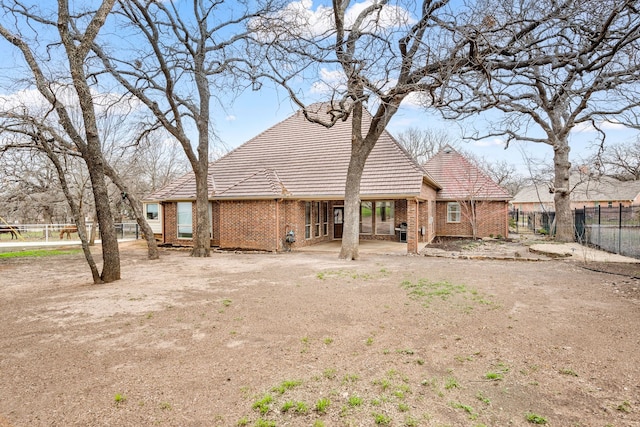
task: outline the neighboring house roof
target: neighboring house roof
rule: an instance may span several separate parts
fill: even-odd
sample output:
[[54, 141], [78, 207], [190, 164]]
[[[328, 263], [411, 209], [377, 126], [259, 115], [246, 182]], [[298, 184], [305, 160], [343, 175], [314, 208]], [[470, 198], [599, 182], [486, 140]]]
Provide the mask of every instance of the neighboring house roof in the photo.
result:
[[[572, 202], [583, 202], [587, 203], [600, 202], [635, 202], [640, 194], [640, 181], [621, 181], [607, 176], [593, 177], [586, 175], [575, 173], [570, 176], [570, 184], [575, 187], [571, 193], [570, 198]], [[522, 188], [515, 196], [512, 201], [513, 204], [523, 203], [554, 204], [554, 196], [546, 182], [541, 184], [533, 185]]]
[[[209, 168], [210, 182], [210, 198], [214, 199], [291, 197], [298, 198], [344, 198], [347, 169], [351, 153], [351, 119], [340, 121], [330, 128], [308, 121], [299, 111], [288, 118], [263, 132], [211, 164]], [[440, 188], [435, 180], [415, 162], [388, 132], [384, 130], [366, 162], [361, 182], [361, 197], [399, 197], [420, 196], [423, 181], [436, 189]], [[195, 198], [195, 181], [193, 173], [189, 173], [162, 189], [149, 196], [149, 200], [182, 200]], [[327, 116], [327, 104], [315, 104], [314, 109], [318, 117]], [[370, 114], [364, 113], [363, 128], [367, 129], [371, 120]]]
[[512, 198], [507, 191], [496, 183], [475, 165], [468, 161], [465, 157], [448, 145], [425, 163], [424, 167], [435, 179], [442, 186], [442, 190], [438, 192], [437, 199], [442, 200], [453, 200], [457, 201], [464, 200], [508, 200]]

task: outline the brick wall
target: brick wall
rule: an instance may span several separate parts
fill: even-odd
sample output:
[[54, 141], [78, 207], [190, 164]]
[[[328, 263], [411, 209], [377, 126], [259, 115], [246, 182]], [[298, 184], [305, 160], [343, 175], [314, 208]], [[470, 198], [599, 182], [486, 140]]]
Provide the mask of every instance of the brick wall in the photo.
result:
[[222, 201], [219, 206], [220, 214], [219, 220], [220, 228], [220, 248], [237, 248], [276, 251], [279, 245], [277, 231], [276, 213], [279, 211], [276, 207], [277, 200], [265, 200], [249, 201]]
[[[508, 203], [501, 201], [483, 201], [478, 203], [476, 208], [477, 216], [477, 237], [501, 236], [506, 237], [508, 234]], [[437, 220], [436, 225], [436, 234], [439, 236], [469, 237], [473, 235], [470, 218], [464, 213], [468, 212], [468, 208], [462, 207], [461, 219], [459, 223], [447, 223], [447, 202], [443, 201], [436, 203]]]
[[[177, 238], [177, 202], [165, 202], [162, 204], [163, 220], [163, 243], [179, 246], [193, 246], [193, 240], [191, 239]], [[213, 234], [211, 242], [212, 246], [219, 246], [219, 204], [215, 201], [212, 205], [212, 216], [211, 220], [213, 229]], [[196, 211], [196, 205], [193, 201], [192, 206], [193, 232], [195, 235], [195, 228], [197, 224]]]

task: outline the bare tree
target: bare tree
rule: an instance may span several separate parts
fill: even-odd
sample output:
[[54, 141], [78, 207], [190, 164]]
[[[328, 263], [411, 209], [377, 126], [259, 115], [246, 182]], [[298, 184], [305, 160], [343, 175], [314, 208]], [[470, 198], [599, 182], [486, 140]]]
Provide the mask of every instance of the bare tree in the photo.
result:
[[[570, 200], [570, 132], [578, 126], [591, 126], [600, 132], [602, 143], [606, 135], [601, 125], [607, 121], [623, 122], [633, 126], [638, 126], [640, 64], [638, 60], [640, 33], [640, 17], [636, 1], [601, 0], [573, 1], [542, 0], [516, 3], [505, 2], [495, 3], [491, 20], [481, 16], [477, 17], [476, 24], [458, 28], [459, 38], [467, 40], [471, 57], [478, 66], [469, 73], [454, 75], [439, 99], [447, 118], [458, 119], [468, 117], [486, 110], [497, 110], [503, 114], [496, 120], [488, 119], [488, 131], [480, 131], [471, 137], [479, 139], [498, 136], [505, 137], [507, 145], [512, 141], [526, 141], [550, 145], [554, 153], [554, 175], [553, 188], [557, 222], [556, 237], [558, 241], [572, 241], [574, 236]], [[501, 30], [503, 21], [526, 22], [530, 29], [529, 34], [505, 33]], [[516, 38], [521, 50], [504, 49], [503, 40]], [[481, 35], [478, 29], [488, 26], [491, 30]]]
[[632, 142], [623, 142], [609, 145], [603, 148], [605, 150], [593, 159], [593, 163], [602, 165], [604, 169], [604, 174], [623, 181], [630, 180], [640, 180], [640, 138]]
[[[80, 152], [90, 174], [98, 221], [101, 228], [103, 267], [100, 277], [93, 282], [110, 282], [120, 279], [120, 261], [118, 245], [105, 179], [103, 158], [91, 88], [85, 65], [90, 49], [116, 0], [104, 0], [96, 10], [71, 11], [67, 0], [59, 0], [54, 20], [36, 7], [28, 7], [17, 1], [8, 1], [1, 3], [7, 18], [0, 27], [0, 35], [19, 50], [35, 80], [38, 91], [49, 103], [57, 115], [57, 119], [76, 148]], [[61, 46], [60, 53], [65, 61], [66, 75], [71, 77], [69, 87], [74, 90], [82, 115], [82, 129], [75, 126], [67, 108], [58, 98], [56, 86], [61, 76], [49, 76], [45, 74], [51, 64], [46, 64], [54, 46]], [[40, 39], [55, 33], [57, 38], [46, 45], [46, 50], [41, 57], [36, 49], [42, 45]], [[33, 30], [31, 43], [22, 30]], [[14, 24], [14, 29], [10, 31], [6, 24]]]
[[271, 4], [236, 2], [204, 2], [193, 0], [192, 9], [179, 9], [174, 2], [133, 0], [120, 2], [116, 15], [123, 31], [128, 32], [118, 42], [118, 47], [93, 45], [94, 50], [101, 59], [106, 70], [128, 91], [136, 97], [150, 110], [156, 121], [147, 124], [150, 129], [163, 128], [180, 143], [195, 175], [196, 189], [196, 227], [193, 239], [192, 256], [210, 256], [209, 184], [208, 180], [209, 148], [213, 139], [211, 106], [217, 95], [211, 89], [220, 88], [228, 96], [241, 87], [234, 82], [233, 69], [236, 63], [245, 63], [242, 43], [249, 33], [244, 24], [263, 13], [267, 13]]
[[511, 196], [513, 196], [528, 183], [528, 179], [519, 173], [515, 165], [505, 160], [497, 160], [493, 161], [489, 160], [484, 157], [468, 157], [469, 160], [477, 166], [496, 183], [508, 191]]
[[408, 153], [420, 164], [425, 163], [447, 145], [459, 150], [459, 146], [454, 142], [452, 137], [444, 130], [422, 129], [411, 127], [397, 134], [397, 140]]

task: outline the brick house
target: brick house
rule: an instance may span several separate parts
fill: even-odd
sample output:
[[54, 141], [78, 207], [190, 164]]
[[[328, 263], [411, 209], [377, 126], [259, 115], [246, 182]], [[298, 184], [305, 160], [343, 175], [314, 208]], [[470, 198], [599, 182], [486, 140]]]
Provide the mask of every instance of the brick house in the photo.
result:
[[[276, 251], [292, 249], [341, 238], [344, 212], [344, 191], [351, 146], [351, 120], [340, 121], [330, 128], [309, 122], [300, 111], [245, 143], [210, 165], [209, 174], [210, 183], [211, 245], [223, 248], [237, 248]], [[361, 183], [360, 240], [407, 241], [407, 252], [417, 252], [420, 244], [429, 243], [436, 236], [436, 197], [442, 187], [428, 172], [414, 161], [386, 130], [381, 136], [366, 163]], [[145, 200], [147, 217], [164, 244], [190, 246], [195, 223], [195, 179], [190, 173], [154, 193]], [[319, 104], [315, 114], [321, 119], [325, 113], [326, 104]], [[295, 235], [295, 242], [288, 243], [286, 237], [291, 230]]]
[[497, 184], [477, 167], [450, 146], [446, 146], [426, 163], [424, 167], [431, 176], [441, 185], [442, 189], [437, 193], [436, 202], [436, 235], [443, 236], [467, 237], [508, 236], [508, 210], [511, 197], [508, 192]]
[[[640, 205], [640, 181], [621, 181], [612, 177], [604, 176], [591, 176], [587, 171], [579, 170], [571, 174], [570, 179], [572, 190], [570, 197], [570, 203], [571, 209], [581, 209], [585, 207], [610, 207]], [[516, 194], [511, 202], [513, 208], [523, 212], [534, 212], [555, 211], [554, 194], [548, 182], [524, 187]]]

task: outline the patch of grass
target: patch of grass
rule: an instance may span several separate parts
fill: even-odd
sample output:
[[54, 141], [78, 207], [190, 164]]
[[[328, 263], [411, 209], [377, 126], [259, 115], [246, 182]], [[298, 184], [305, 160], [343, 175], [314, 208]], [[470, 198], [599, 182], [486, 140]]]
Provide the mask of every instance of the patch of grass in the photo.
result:
[[388, 416], [384, 414], [376, 413], [371, 414], [373, 415], [374, 421], [376, 425], [382, 425], [386, 426], [391, 424], [391, 418]]
[[491, 401], [487, 396], [485, 396], [483, 392], [479, 391], [476, 394], [476, 398], [482, 402], [488, 405], [492, 402]]
[[343, 383], [354, 383], [358, 381], [359, 379], [359, 375], [355, 374], [346, 374], [343, 379]]
[[222, 301], [222, 305], [226, 307], [229, 307], [231, 305], [232, 301], [233, 300], [228, 299], [225, 299]]
[[160, 409], [165, 410], [171, 410], [172, 408], [171, 404], [167, 402], [164, 402], [160, 403]]
[[352, 407], [362, 406], [363, 401], [364, 400], [356, 395], [352, 395], [354, 396], [350, 396], [348, 400], [348, 405]]
[[276, 427], [276, 422], [271, 420], [265, 420], [261, 418], [259, 418], [255, 423], [254, 425], [257, 427]]
[[407, 416], [404, 421], [404, 426], [407, 427], [416, 427], [419, 425], [419, 421], [416, 419], [410, 416]]
[[391, 386], [391, 382], [387, 379], [383, 379], [379, 380], [375, 380], [373, 383], [375, 384], [373, 385], [378, 385], [383, 389], [381, 390], [385, 391]]
[[460, 386], [456, 378], [454, 377], [447, 377], [445, 380], [444, 388], [447, 390], [451, 390], [452, 389], [457, 388]]
[[[476, 303], [486, 305], [492, 305], [494, 304], [480, 295], [477, 290], [470, 289], [464, 285], [453, 284], [446, 281], [435, 282], [425, 279], [421, 279], [416, 283], [406, 280], [401, 283], [401, 287], [407, 290], [409, 298], [422, 302], [423, 306], [428, 308], [435, 299], [439, 299], [445, 301], [450, 299], [461, 294], [465, 299], [470, 299]], [[474, 308], [467, 304], [465, 310], [468, 311]]]
[[326, 412], [331, 403], [331, 401], [327, 398], [320, 398], [316, 403], [315, 407], [315, 411], [321, 414], [327, 413]]
[[45, 249], [38, 249], [36, 250], [29, 250], [10, 252], [0, 253], [0, 258], [10, 258], [33, 257], [44, 257], [48, 256], [69, 255], [81, 253], [82, 249], [70, 249], [66, 250], [56, 249], [49, 250]]
[[247, 426], [249, 423], [249, 419], [248, 421], [247, 417], [243, 417], [237, 421], [236, 425], [240, 427]]
[[401, 412], [408, 412], [410, 409], [408, 405], [404, 403], [400, 403], [398, 406], [398, 410]]
[[287, 412], [291, 409], [295, 407], [295, 402], [291, 401], [286, 401], [281, 408], [281, 412], [285, 413]]
[[269, 412], [270, 408], [270, 404], [273, 402], [273, 398], [274, 397], [269, 394], [265, 394], [262, 398], [254, 402], [252, 406], [253, 409], [256, 409], [263, 415]]
[[294, 411], [298, 414], [305, 414], [309, 412], [308, 406], [305, 402], [301, 401], [297, 402], [296, 402], [295, 408]]
[[321, 420], [316, 420], [313, 425], [313, 427], [325, 427], [325, 423]]
[[327, 345], [332, 344], [334, 340], [332, 338], [326, 337], [328, 338], [325, 338], [323, 342]]
[[323, 376], [328, 379], [334, 379], [336, 376], [336, 369], [330, 368], [329, 369], [325, 369], [323, 372]]
[[123, 403], [125, 400], [126, 402], [126, 396], [123, 395], [119, 393], [116, 393], [114, 397], [114, 401], [117, 403]]
[[534, 413], [527, 413], [526, 415], [525, 413], [525, 418], [529, 423], [541, 425], [546, 425], [547, 423], [547, 419], [541, 416]]
[[502, 373], [494, 372], [488, 372], [485, 374], [485, 378], [489, 380], [495, 381], [502, 380], [504, 376], [503, 375]]
[[578, 377], [578, 374], [574, 371], [572, 369], [566, 368], [564, 368], [559, 370], [559, 373], [570, 376]]
[[616, 408], [618, 411], [627, 413], [631, 411], [631, 405], [629, 401], [625, 401], [616, 407]]
[[460, 409], [464, 410], [468, 415], [469, 419], [473, 420], [477, 419], [478, 415], [477, 415], [472, 407], [458, 402], [452, 402], [451, 405], [453, 408]]
[[299, 380], [286, 380], [288, 381], [284, 381], [280, 384], [279, 385], [272, 388], [271, 391], [276, 392], [279, 394], [284, 394], [286, 391], [291, 389], [303, 383]]
[[368, 346], [371, 346], [372, 345], [374, 341], [373, 337], [368, 337], [366, 341], [365, 340], [365, 344]]

